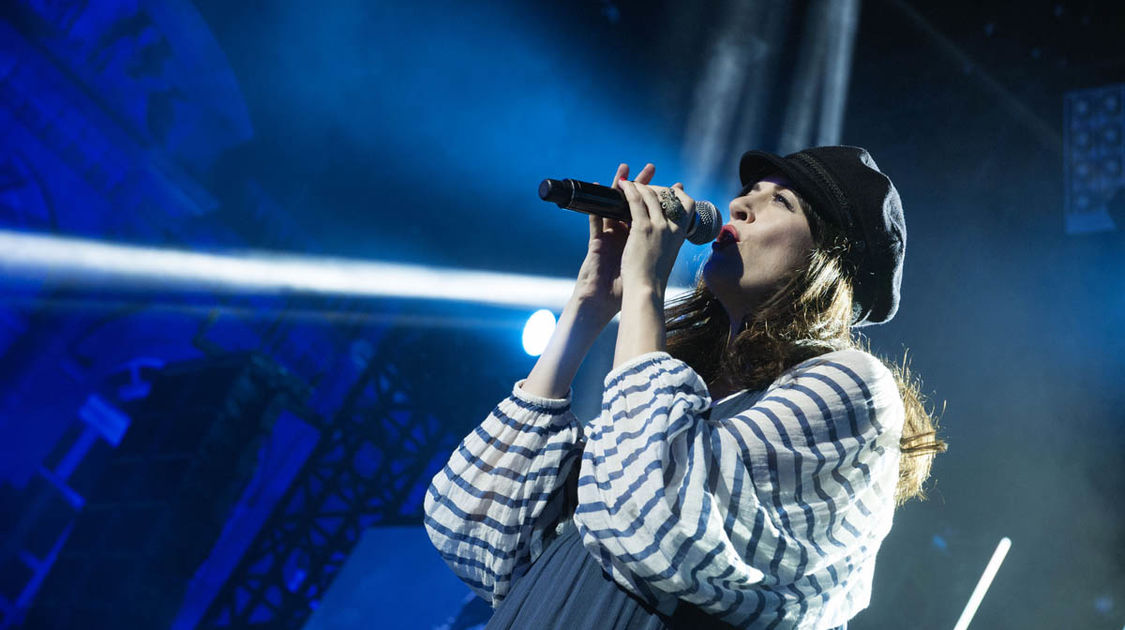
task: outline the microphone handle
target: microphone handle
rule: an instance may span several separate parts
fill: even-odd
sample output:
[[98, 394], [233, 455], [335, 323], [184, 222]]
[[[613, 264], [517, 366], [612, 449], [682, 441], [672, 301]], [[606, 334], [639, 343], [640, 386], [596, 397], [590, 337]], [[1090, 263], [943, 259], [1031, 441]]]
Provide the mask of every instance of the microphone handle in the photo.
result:
[[630, 222], [631, 216], [626, 199], [622, 191], [602, 185], [571, 179], [558, 180], [544, 179], [539, 186], [539, 197], [545, 201], [556, 203], [559, 207], [589, 214]]
[[[541, 199], [555, 203], [562, 208], [599, 216], [611, 218], [630, 223], [632, 218], [624, 193], [617, 189], [572, 179], [557, 180], [545, 179], [539, 184], [539, 195]], [[722, 225], [722, 216], [709, 201], [695, 200], [695, 210], [691, 215], [686, 230], [686, 239], [699, 246], [715, 239]]]

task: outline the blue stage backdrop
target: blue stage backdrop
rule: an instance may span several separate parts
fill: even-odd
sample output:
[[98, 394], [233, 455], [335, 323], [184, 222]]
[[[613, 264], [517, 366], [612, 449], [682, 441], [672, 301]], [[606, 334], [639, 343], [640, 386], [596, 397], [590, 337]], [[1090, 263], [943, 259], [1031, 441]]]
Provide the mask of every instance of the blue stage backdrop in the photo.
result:
[[[892, 324], [865, 332], [873, 352], [898, 360], [907, 352], [941, 416], [950, 451], [936, 459], [929, 501], [903, 506], [879, 559], [871, 605], [849, 628], [952, 628], [1000, 538], [1013, 545], [977, 615], [973, 628], [1121, 628], [1125, 623], [1125, 387], [1125, 286], [1124, 65], [1118, 3], [1019, 3], [779, 0], [488, 2], [141, 0], [0, 2], [0, 480], [0, 628], [476, 628], [491, 610], [447, 569], [421, 529], [424, 491], [454, 448], [535, 363], [519, 345], [522, 326], [533, 310], [560, 306], [531, 289], [569, 287], [589, 238], [585, 217], [537, 200], [536, 185], [545, 176], [607, 182], [619, 162], [657, 164], [657, 184], [679, 182], [726, 213], [740, 152], [840, 142], [868, 147], [902, 192], [910, 228], [902, 308]], [[596, 414], [613, 349], [612, 325], [583, 366], [574, 388], [575, 410], [584, 421]], [[691, 286], [710, 248], [687, 246], [673, 271], [672, 285]]]

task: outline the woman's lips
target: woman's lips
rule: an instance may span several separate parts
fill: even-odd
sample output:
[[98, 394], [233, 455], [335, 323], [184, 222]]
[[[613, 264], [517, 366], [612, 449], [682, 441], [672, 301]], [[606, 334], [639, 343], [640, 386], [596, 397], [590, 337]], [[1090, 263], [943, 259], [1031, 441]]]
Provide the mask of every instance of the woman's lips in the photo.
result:
[[723, 226], [712, 245], [712, 249], [718, 249], [726, 246], [739, 240], [737, 231], [733, 227], [728, 224]]

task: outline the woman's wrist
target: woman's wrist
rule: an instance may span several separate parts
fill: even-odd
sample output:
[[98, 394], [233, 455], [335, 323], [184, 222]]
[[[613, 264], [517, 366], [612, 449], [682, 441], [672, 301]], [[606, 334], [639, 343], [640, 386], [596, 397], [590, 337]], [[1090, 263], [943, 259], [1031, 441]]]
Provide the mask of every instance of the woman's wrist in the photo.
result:
[[662, 287], [643, 283], [631, 283], [626, 285], [623, 297], [621, 319], [613, 364], [615, 368], [636, 356], [654, 351], [664, 351], [666, 336], [663, 314], [664, 291]]
[[603, 310], [595, 304], [572, 300], [564, 307], [551, 338], [521, 388], [526, 392], [546, 398], [565, 398], [570, 389], [573, 380], [586, 355], [612, 316], [605, 317]]
[[623, 309], [625, 301], [632, 301], [635, 303], [642, 301], [646, 303], [652, 300], [657, 300], [662, 308], [667, 282], [662, 282], [657, 276], [639, 276], [625, 282], [625, 288], [623, 292]]
[[617, 299], [601, 296], [584, 294], [576, 291], [571, 297], [565, 306], [560, 319], [568, 314], [572, 316], [577, 327], [589, 329], [596, 337], [620, 310], [620, 303]]

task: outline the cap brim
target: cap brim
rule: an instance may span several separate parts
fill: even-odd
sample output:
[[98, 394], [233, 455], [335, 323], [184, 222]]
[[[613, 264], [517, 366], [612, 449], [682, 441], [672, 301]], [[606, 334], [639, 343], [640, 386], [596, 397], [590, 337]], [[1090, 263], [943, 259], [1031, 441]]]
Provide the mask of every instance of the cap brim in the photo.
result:
[[782, 157], [762, 151], [748, 151], [741, 156], [739, 169], [740, 179], [743, 186], [758, 181], [764, 176], [772, 172], [779, 172], [792, 180], [794, 177], [785, 161]]
[[796, 162], [764, 151], [748, 151], [741, 156], [739, 169], [741, 182], [744, 187], [751, 183], [759, 181], [764, 177], [772, 173], [779, 173], [789, 181], [791, 188], [812, 206], [814, 212], [829, 222], [839, 225], [841, 220], [833, 215], [836, 210], [831, 200], [817, 184], [816, 180]]

